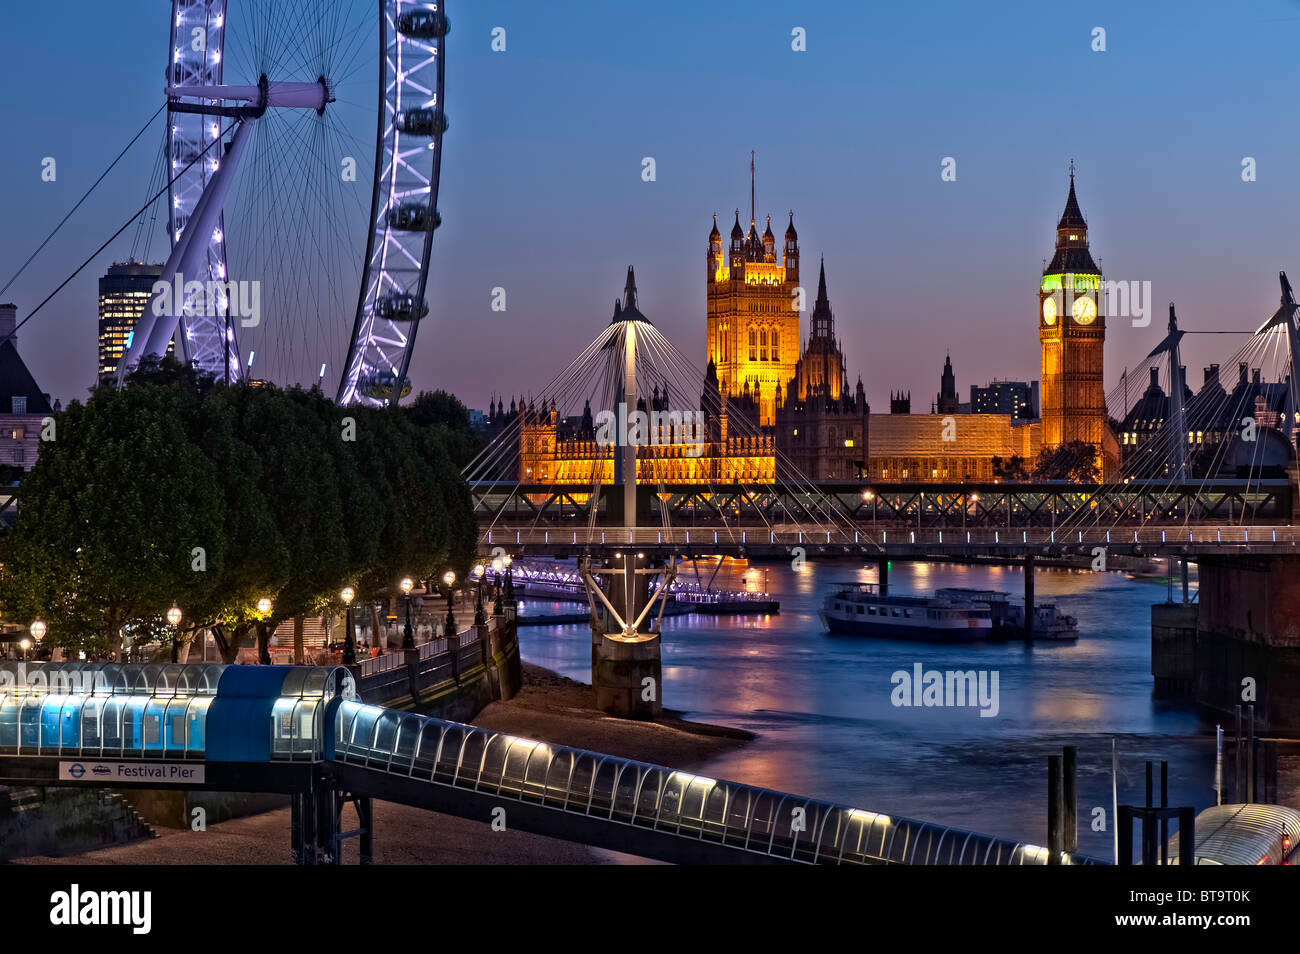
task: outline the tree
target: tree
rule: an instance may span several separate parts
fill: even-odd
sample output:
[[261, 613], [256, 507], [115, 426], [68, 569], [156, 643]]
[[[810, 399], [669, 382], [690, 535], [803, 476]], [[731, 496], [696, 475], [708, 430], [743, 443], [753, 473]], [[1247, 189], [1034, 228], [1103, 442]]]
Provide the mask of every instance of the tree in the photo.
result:
[[407, 417], [416, 427], [433, 430], [442, 438], [446, 450], [459, 470], [465, 468], [482, 449], [482, 440], [471, 428], [468, 409], [453, 395], [439, 389], [433, 392], [422, 392], [404, 410]]
[[991, 459], [993, 475], [997, 479], [1015, 482], [1023, 482], [1028, 480], [1029, 476], [1024, 458], [1018, 455], [1014, 455], [1006, 459], [996, 455]]
[[[5, 569], [0, 596], [10, 620], [45, 619], [56, 644], [94, 654], [119, 653], [123, 632], [135, 642], [170, 642], [176, 660], [200, 630], [211, 629], [225, 661], [232, 663], [247, 636], [255, 629], [264, 648], [272, 625], [293, 618], [299, 659], [302, 616], [341, 610], [340, 589], [352, 584], [365, 599], [392, 594], [401, 575], [427, 580], [453, 568], [463, 580], [475, 551], [477, 531], [467, 486], [447, 445], [461, 438], [452, 426], [415, 423], [404, 409], [338, 408], [318, 391], [219, 383], [167, 361], [148, 364], [122, 388], [96, 388], [86, 403], [72, 402], [57, 418], [58, 441], [47, 444], [23, 486], [17, 526], [0, 544]], [[445, 395], [424, 405], [452, 422], [459, 403]], [[164, 619], [174, 602], [185, 614], [178, 633]], [[257, 610], [262, 597], [274, 602], [270, 614]]]
[[84, 405], [74, 401], [56, 416], [58, 440], [47, 444], [30, 474], [23, 480], [19, 516], [8, 546], [3, 598], [14, 619], [44, 618], [58, 646], [120, 656], [122, 632], [147, 639], [157, 634], [155, 623], [175, 601], [193, 601], [205, 595], [211, 581], [191, 571], [192, 548], [204, 546], [211, 560], [224, 558], [226, 512], [217, 469], [190, 437], [199, 409], [198, 394], [188, 385], [152, 380], [120, 390], [98, 389]]
[[1070, 441], [1053, 450], [1045, 448], [1041, 451], [1034, 469], [1033, 476], [1035, 480], [1064, 480], [1082, 483], [1095, 482], [1099, 476], [1099, 465], [1096, 446], [1080, 441]]

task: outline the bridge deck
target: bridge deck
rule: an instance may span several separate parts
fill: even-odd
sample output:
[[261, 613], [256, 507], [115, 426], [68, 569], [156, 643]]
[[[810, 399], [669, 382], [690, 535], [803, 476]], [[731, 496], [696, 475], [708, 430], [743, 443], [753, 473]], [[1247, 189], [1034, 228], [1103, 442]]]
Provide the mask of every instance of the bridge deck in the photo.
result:
[[756, 528], [584, 528], [571, 529], [499, 526], [479, 533], [479, 545], [484, 551], [502, 545], [517, 553], [553, 553], [626, 549], [632, 547], [678, 553], [714, 553], [787, 554], [796, 546], [854, 554], [925, 555], [1015, 555], [1077, 552], [1088, 553], [1098, 546], [1111, 552], [1143, 555], [1198, 553], [1232, 555], [1300, 554], [1300, 526], [1195, 525], [1091, 527], [1084, 529], [1010, 528], [922, 528], [836, 529], [815, 531]]

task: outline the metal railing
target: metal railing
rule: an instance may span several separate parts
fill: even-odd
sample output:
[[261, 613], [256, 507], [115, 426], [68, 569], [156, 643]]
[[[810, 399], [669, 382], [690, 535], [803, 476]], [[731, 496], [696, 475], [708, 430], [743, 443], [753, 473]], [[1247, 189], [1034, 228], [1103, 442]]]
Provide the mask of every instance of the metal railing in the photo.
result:
[[1300, 527], [1285, 526], [1181, 525], [1162, 528], [1104, 528], [1052, 530], [1045, 528], [910, 529], [905, 527], [878, 530], [784, 531], [766, 529], [632, 528], [587, 528], [569, 531], [548, 531], [532, 528], [500, 528], [480, 532], [480, 546], [506, 545], [525, 546], [574, 546], [616, 548], [622, 546], [769, 546], [824, 545], [886, 550], [898, 547], [930, 548], [936, 550], [974, 548], [1015, 551], [1029, 547], [1047, 549], [1076, 549], [1094, 546], [1133, 546], [1152, 549], [1192, 546], [1199, 550], [1248, 550], [1258, 552], [1294, 551], [1300, 544]]
[[[802, 863], [1004, 865], [1046, 864], [1049, 852], [1041, 847], [697, 775], [664, 767], [347, 701], [338, 709], [334, 756], [339, 762], [490, 798], [538, 806], [575, 817], [719, 845], [749, 853]], [[1077, 855], [1066, 863], [1094, 863]]]

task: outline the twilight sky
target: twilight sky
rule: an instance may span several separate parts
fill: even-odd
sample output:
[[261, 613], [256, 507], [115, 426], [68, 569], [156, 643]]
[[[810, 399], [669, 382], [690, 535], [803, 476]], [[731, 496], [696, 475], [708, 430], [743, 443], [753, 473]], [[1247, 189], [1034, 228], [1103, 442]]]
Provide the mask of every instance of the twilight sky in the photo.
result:
[[[1295, 121], [1300, 3], [1279, 0], [1238, 5], [1152, 0], [1079, 4], [1001, 3], [689, 2], [451, 0], [445, 149], [430, 294], [432, 315], [420, 331], [411, 374], [417, 388], [445, 387], [480, 408], [493, 392], [537, 392], [607, 323], [629, 263], [637, 266], [641, 310], [695, 362], [704, 362], [704, 252], [714, 211], [725, 233], [736, 206], [747, 216], [749, 150], [757, 150], [758, 216], [771, 213], [778, 236], [792, 207], [806, 264], [825, 254], [830, 295], [851, 376], [862, 375], [873, 410], [887, 410], [890, 389], [911, 389], [917, 410], [927, 409], [950, 349], [961, 394], [993, 377], [1037, 379], [1036, 286], [1065, 198], [1071, 157], [1095, 256], [1108, 278], [1152, 282], [1156, 309], [1151, 328], [1108, 322], [1107, 388], [1157, 342], [1170, 299], [1188, 329], [1252, 329], [1276, 307], [1278, 269], [1300, 276], [1294, 224], [1300, 199], [1300, 128]], [[161, 103], [168, 17], [162, 0], [64, 3], [7, 8], [0, 43], [0, 87], [6, 90], [0, 170], [0, 286]], [[65, 400], [83, 396], [95, 373], [95, 279], [132, 250], [130, 229], [19, 334], [20, 348], [42, 387]], [[159, 146], [153, 129], [6, 294], [24, 315], [143, 203]], [[330, 352], [330, 394], [343, 356], [352, 303], [293, 361], [316, 370], [315, 348]], [[1190, 338], [1183, 355], [1195, 385], [1203, 363], [1228, 357], [1240, 340], [1221, 336]], [[350, 116], [359, 138], [373, 143], [373, 121]], [[56, 183], [39, 179], [45, 156], [59, 160]], [[259, 345], [272, 350], [275, 316], [267, 314]], [[792, 28], [806, 29], [807, 52], [791, 51]], [[1092, 52], [1092, 28], [1105, 27], [1107, 52]], [[956, 158], [957, 181], [941, 182], [940, 163]], [[495, 286], [507, 289], [507, 311], [490, 309]], [[1257, 162], [1257, 182], [1242, 182], [1242, 158]], [[506, 52], [491, 51], [492, 29], [506, 29]], [[642, 181], [642, 158], [655, 158], [657, 181]]]

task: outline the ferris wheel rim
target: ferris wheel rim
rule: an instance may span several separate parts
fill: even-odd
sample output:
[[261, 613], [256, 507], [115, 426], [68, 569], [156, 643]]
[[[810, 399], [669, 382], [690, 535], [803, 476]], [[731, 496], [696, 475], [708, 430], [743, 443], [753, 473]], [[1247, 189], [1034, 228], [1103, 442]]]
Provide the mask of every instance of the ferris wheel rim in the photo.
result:
[[[449, 26], [443, 0], [379, 0], [380, 42], [377, 131], [371, 211], [356, 314], [336, 401], [340, 404], [396, 405], [410, 389], [408, 374], [418, 327], [428, 314], [427, 288], [433, 241], [440, 219], [437, 208], [443, 137], [446, 128], [444, 39]], [[422, 178], [409, 158], [415, 150], [402, 151], [405, 137], [427, 145], [433, 155]], [[403, 241], [400, 235], [409, 229], [402, 221], [407, 212], [424, 225], [419, 230], [410, 222], [410, 230], [423, 235], [420, 241]], [[423, 50], [424, 62], [406, 67], [403, 56], [407, 46], [417, 55]], [[406, 257], [407, 268], [391, 268], [387, 257], [395, 250]], [[409, 130], [413, 112], [430, 125], [427, 132]], [[432, 64], [434, 83], [422, 84], [414, 78]], [[406, 187], [400, 171], [404, 167], [417, 181], [413, 191]], [[401, 201], [407, 195], [423, 195], [422, 202]], [[418, 36], [421, 24], [432, 32]], [[411, 251], [419, 244], [418, 256]]]
[[[437, 208], [445, 118], [444, 103], [445, 73], [444, 40], [449, 25], [442, 0], [378, 0], [378, 109], [370, 210], [355, 313], [337, 396], [338, 404], [396, 404], [410, 388], [408, 376], [418, 327], [429, 311], [426, 297], [434, 233], [440, 220]], [[205, 153], [233, 127], [222, 130], [213, 113], [217, 100], [194, 99], [198, 92], [222, 86], [226, 44], [227, 0], [172, 0], [167, 84], [175, 102], [169, 99], [166, 159], [170, 171], [195, 166], [191, 175], [175, 175], [169, 189], [169, 237], [174, 249], [217, 173], [219, 151], [196, 164], [190, 160]], [[182, 320], [176, 325], [185, 360], [234, 380], [241, 378], [242, 360], [228, 313], [223, 317]], [[228, 282], [224, 209], [219, 209], [211, 235], [185, 237], [201, 260], [196, 277]], [[258, 122], [266, 104], [266, 75], [261, 76], [262, 111], [238, 110], [240, 122]], [[308, 83], [285, 83], [292, 97], [301, 98]], [[253, 86], [222, 88], [248, 101]], [[387, 394], [366, 390], [387, 380]]]

